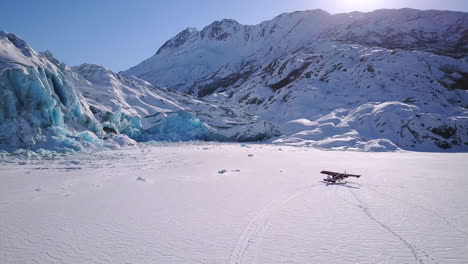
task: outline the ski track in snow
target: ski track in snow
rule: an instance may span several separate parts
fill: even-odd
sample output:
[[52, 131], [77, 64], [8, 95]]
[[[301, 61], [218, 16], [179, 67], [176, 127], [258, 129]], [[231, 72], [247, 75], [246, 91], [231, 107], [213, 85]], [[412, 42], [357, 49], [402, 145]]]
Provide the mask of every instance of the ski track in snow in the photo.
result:
[[261, 239], [262, 234], [268, 226], [269, 220], [279, 210], [290, 201], [298, 196], [311, 189], [319, 186], [323, 184], [317, 184], [315, 185], [299, 188], [291, 195], [289, 195], [286, 199], [278, 200], [273, 200], [260, 210], [252, 220], [246, 225], [237, 242], [233, 252], [230, 259], [229, 263], [236, 264], [241, 264], [244, 253], [252, 247], [259, 243]]
[[411, 203], [382, 192], [380, 191], [376, 188], [370, 187], [367, 184], [366, 187], [370, 190], [375, 192], [381, 195], [383, 195], [397, 201], [406, 205], [407, 206], [414, 208], [418, 208], [430, 213], [439, 218], [440, 220], [444, 222], [458, 232], [463, 234], [468, 237], [468, 232], [464, 231], [457, 226], [445, 217], [444, 217], [432, 209], [419, 205], [415, 205]]
[[[416, 248], [416, 246], [412, 244], [387, 225], [373, 216], [369, 210], [369, 208], [366, 203], [361, 200], [351, 189], [348, 189], [358, 203], [358, 205], [354, 205], [362, 210], [366, 216], [370, 218], [371, 220], [379, 225], [401, 241], [411, 252], [411, 253], [418, 262], [422, 264], [427, 262], [423, 261], [423, 260], [418, 252], [422, 252], [423, 253], [425, 257], [430, 258], [434, 263], [438, 263], [424, 251], [420, 249]], [[352, 206], [354, 204], [348, 203]]]

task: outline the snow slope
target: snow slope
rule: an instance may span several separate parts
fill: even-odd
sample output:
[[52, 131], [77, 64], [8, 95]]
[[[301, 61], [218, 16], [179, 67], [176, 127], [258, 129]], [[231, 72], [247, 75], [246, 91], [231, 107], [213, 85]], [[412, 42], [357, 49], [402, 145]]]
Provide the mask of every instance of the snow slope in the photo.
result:
[[13, 34], [0, 31], [0, 149], [14, 150], [20, 148], [36, 150], [75, 151], [94, 146], [115, 148], [121, 145], [135, 144], [135, 140], [139, 141], [160, 140], [207, 140], [230, 141], [254, 141], [263, 140], [279, 134], [273, 124], [267, 121], [260, 121], [254, 116], [241, 111], [236, 108], [228, 108], [209, 102], [159, 88], [137, 78], [118, 75], [101, 66], [86, 64], [70, 68], [53, 57], [52, 52], [37, 53], [22, 40]]
[[[43, 159], [20, 160], [15, 156], [2, 156], [0, 164], [0, 263], [284, 263], [466, 263], [468, 259], [468, 213], [466, 209], [468, 180], [465, 176], [467, 154], [417, 153], [413, 152], [381, 153], [325, 151], [309, 148], [269, 145], [185, 144], [160, 144], [102, 152], [47, 156]], [[345, 185], [327, 185], [320, 182], [322, 169], [340, 170], [364, 175]]]
[[200, 31], [192, 28], [183, 31], [163, 45], [155, 55], [123, 73], [127, 75], [135, 75], [152, 83], [217, 101], [222, 101], [231, 106], [238, 106], [266, 120], [278, 123], [282, 130], [283, 136], [275, 142], [333, 148], [375, 150], [391, 150], [400, 148], [423, 151], [466, 151], [468, 147], [468, 85], [467, 40], [468, 24], [467, 13], [447, 11], [401, 9], [397, 10], [379, 10], [368, 13], [356, 12], [332, 15], [320, 10], [287, 13], [257, 25], [242, 25], [233, 20], [226, 19], [212, 23]]

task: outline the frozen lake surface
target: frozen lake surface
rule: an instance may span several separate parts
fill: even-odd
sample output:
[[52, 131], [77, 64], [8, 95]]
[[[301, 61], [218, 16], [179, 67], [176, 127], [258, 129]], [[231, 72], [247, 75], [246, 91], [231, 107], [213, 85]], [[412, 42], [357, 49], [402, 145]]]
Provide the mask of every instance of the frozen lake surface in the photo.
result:
[[[21, 160], [10, 158], [0, 160], [0, 263], [272, 263], [468, 263], [468, 154], [414, 153], [410, 152], [379, 153], [328, 151], [299, 147], [247, 144], [187, 144], [143, 146], [118, 150], [60, 156], [46, 160]], [[346, 185], [327, 185], [319, 181], [324, 177], [318, 173], [324, 169], [362, 174], [360, 179], [350, 179]]]

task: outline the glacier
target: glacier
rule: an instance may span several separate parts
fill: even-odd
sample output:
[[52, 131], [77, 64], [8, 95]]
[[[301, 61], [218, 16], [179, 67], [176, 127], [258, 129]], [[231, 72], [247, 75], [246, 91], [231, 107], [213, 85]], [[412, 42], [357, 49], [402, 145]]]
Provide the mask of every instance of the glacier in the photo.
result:
[[280, 134], [271, 122], [258, 120], [253, 116], [236, 109], [226, 112], [225, 108], [187, 95], [177, 94], [150, 84], [137, 78], [118, 75], [99, 65], [84, 64], [76, 67], [69, 67], [54, 58], [51, 52], [37, 53], [16, 35], [0, 31], [0, 149], [11, 151], [19, 149], [29, 149], [40, 153], [46, 151], [73, 152], [95, 147], [114, 148], [135, 144], [136, 141], [187, 141], [191, 140], [248, 141], [266, 139]]

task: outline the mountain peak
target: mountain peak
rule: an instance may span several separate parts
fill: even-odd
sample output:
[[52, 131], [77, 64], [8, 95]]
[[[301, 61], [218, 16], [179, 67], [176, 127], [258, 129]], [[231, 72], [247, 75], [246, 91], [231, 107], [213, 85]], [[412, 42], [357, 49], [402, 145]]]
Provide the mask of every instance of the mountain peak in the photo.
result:
[[167, 50], [171, 50], [176, 49], [181, 46], [187, 43], [188, 40], [195, 35], [196, 35], [200, 32], [195, 28], [193, 27], [189, 27], [179, 33], [173, 38], [164, 43], [159, 49], [156, 53], [156, 54], [160, 54], [165, 51]]
[[78, 66], [72, 67], [75, 71], [82, 75], [85, 79], [94, 84], [103, 85], [111, 85], [113, 82], [116, 83], [116, 74], [111, 71], [105, 67], [101, 65], [95, 64], [84, 63]]
[[221, 41], [225, 40], [234, 33], [238, 31], [243, 26], [235, 20], [231, 19], [223, 19], [219, 21], [216, 21], [205, 27], [200, 33], [202, 38], [207, 38], [211, 40], [214, 40]]
[[306, 10], [290, 12], [283, 13], [277, 16], [277, 18], [280, 17], [288, 16], [305, 15], [310, 16], [308, 15], [317, 16], [328, 16], [331, 14], [326, 11], [321, 9], [314, 9], [310, 10]]
[[60, 68], [66, 67], [66, 65], [56, 58], [50, 50], [46, 50], [38, 53], [54, 64]]

